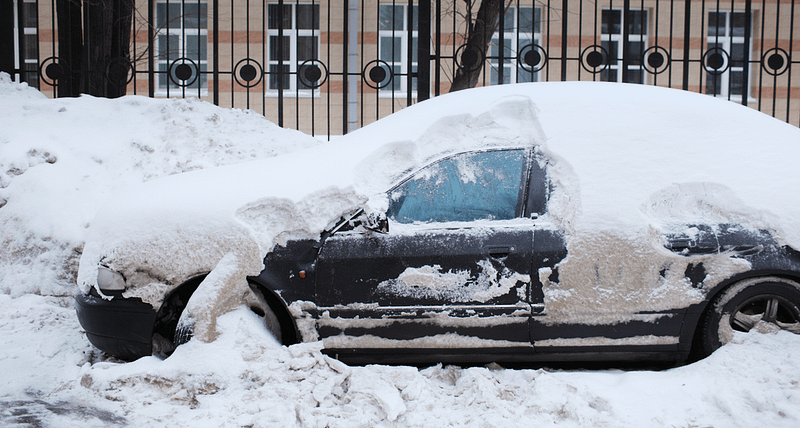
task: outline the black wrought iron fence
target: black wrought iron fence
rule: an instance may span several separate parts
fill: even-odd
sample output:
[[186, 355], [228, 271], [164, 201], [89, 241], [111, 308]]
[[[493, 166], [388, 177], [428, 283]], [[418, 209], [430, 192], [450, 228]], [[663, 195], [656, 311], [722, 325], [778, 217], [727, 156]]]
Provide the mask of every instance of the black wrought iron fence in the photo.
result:
[[[15, 73], [49, 95], [60, 96], [68, 79], [81, 73], [99, 76], [113, 87], [123, 88], [127, 93], [161, 97], [198, 97], [222, 106], [255, 109], [278, 124], [314, 134], [331, 135], [345, 133], [413, 103], [465, 84], [465, 75], [474, 79], [465, 86], [558, 80], [590, 80], [668, 86], [724, 98], [759, 110], [800, 126], [800, 54], [800, 13], [797, 0], [388, 0], [136, 0], [130, 25], [117, 17], [113, 24], [132, 28], [127, 51], [119, 48], [96, 63], [76, 61], [66, 48], [65, 25], [76, 25], [74, 13], [68, 18], [61, 0], [15, 0], [15, 30], [19, 35]], [[498, 25], [488, 45], [469, 43], [483, 23], [482, 2], [499, 1]], [[83, 36], [83, 52], [98, 42]], [[83, 8], [84, 35], [90, 17]], [[126, 0], [92, 0], [110, 3]]]

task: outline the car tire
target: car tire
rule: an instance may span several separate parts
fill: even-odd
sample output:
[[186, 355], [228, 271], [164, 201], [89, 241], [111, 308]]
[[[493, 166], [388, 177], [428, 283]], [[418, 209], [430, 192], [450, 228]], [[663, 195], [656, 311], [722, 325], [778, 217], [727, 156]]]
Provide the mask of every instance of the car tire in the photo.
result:
[[718, 295], [708, 307], [701, 321], [697, 346], [697, 353], [700, 358], [707, 356], [723, 345], [733, 339], [733, 331], [748, 332], [755, 328], [760, 329], [759, 323], [765, 322], [777, 329], [785, 330], [800, 334], [800, 284], [787, 279], [775, 277], [749, 279], [733, 284]]

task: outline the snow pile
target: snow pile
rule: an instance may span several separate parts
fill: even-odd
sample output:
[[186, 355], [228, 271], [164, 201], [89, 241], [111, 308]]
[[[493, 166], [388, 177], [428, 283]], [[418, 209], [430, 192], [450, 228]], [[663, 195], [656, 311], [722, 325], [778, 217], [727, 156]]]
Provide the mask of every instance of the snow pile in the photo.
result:
[[107, 204], [109, 199], [130, 187], [152, 179], [193, 170], [269, 157], [318, 144], [317, 140], [295, 131], [282, 130], [255, 112], [223, 109], [197, 100], [160, 100], [135, 95], [113, 100], [83, 96], [79, 98], [51, 100], [26, 85], [11, 82], [7, 74], [0, 74], [0, 227], [2, 231], [0, 250], [0, 292], [16, 295], [33, 292], [58, 295], [73, 295], [77, 264], [89, 225], [99, 208]]

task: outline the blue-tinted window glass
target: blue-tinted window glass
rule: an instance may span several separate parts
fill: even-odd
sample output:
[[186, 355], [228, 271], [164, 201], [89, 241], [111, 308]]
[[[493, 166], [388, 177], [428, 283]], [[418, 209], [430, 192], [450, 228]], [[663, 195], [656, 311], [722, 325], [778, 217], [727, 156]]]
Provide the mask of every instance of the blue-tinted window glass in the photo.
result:
[[425, 168], [390, 193], [389, 217], [400, 223], [429, 222], [470, 221], [484, 219], [502, 220], [515, 218], [523, 165], [523, 150], [508, 150], [477, 153], [466, 153], [449, 158]]

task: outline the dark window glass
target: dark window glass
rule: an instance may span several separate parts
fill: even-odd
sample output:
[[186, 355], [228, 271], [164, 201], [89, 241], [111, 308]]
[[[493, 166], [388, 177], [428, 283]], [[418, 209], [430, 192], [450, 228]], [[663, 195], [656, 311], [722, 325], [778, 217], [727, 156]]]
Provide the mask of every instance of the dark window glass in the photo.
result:
[[[269, 66], [270, 75], [269, 80], [269, 88], [274, 90], [283, 89], [290, 89], [290, 71], [289, 66], [285, 64], [281, 66], [284, 73], [282, 77], [278, 74], [279, 70], [279, 65], [275, 64]], [[280, 88], [279, 85], [282, 81], [282, 85]]]
[[189, 58], [196, 59], [205, 59], [207, 52], [207, 35], [201, 35], [199, 36], [195, 35], [186, 35], [186, 52]]
[[725, 27], [726, 29], [726, 17], [725, 13], [721, 12], [709, 12], [708, 17], [708, 36], [725, 36], [726, 34]]
[[38, 34], [27, 34], [23, 36], [23, 59], [38, 59]]
[[621, 12], [618, 10], [602, 10], [602, 34], [621, 34]]
[[157, 3], [156, 8], [156, 23], [158, 28], [181, 28], [180, 15], [180, 3]]
[[541, 10], [538, 8], [524, 7], [520, 7], [518, 16], [519, 22], [519, 31], [525, 33], [536, 33], [540, 32], [541, 24]]
[[622, 59], [618, 57], [618, 42], [614, 41], [602, 41], [601, 45], [606, 51], [607, 55], [606, 60], [606, 64], [613, 64]]
[[737, 37], [744, 37], [745, 33], [746, 23], [746, 14], [742, 12], [732, 12], [731, 15], [731, 26], [732, 36]]
[[742, 70], [736, 71], [732, 70], [730, 74], [730, 94], [739, 96], [743, 95], [744, 81], [744, 74]]
[[634, 35], [643, 35], [647, 33], [647, 16], [646, 11], [640, 10], [630, 10], [627, 16], [626, 23], [629, 34]]
[[280, 5], [276, 4], [268, 4], [268, 29], [279, 29], [282, 22], [283, 26], [283, 29], [292, 29], [292, 5], [283, 4], [283, 12], [281, 13]]
[[187, 1], [184, 5], [184, 9], [183, 24], [184, 28], [199, 29], [207, 29], [207, 5], [204, 3], [190, 3]]
[[297, 7], [297, 29], [308, 29], [315, 30], [320, 28], [320, 9], [318, 4], [299, 4]]
[[158, 35], [158, 46], [159, 58], [164, 60], [169, 59], [175, 59], [179, 57], [179, 37], [176, 35]]
[[318, 41], [316, 36], [298, 36], [297, 41], [297, 57], [299, 64], [307, 60], [316, 59], [317, 57], [317, 47]]
[[[275, 61], [282, 60], [286, 61], [290, 60], [290, 50], [291, 40], [289, 36], [283, 36], [282, 39], [282, 52], [279, 51], [279, 40], [280, 36], [269, 36], [270, 48], [270, 55], [269, 59]], [[281, 56], [281, 52], [282, 54], [282, 59]]]
[[379, 12], [380, 16], [379, 19], [380, 21], [379, 30], [389, 30], [402, 31], [404, 19], [403, 12], [403, 6], [393, 5], [381, 5]]
[[717, 95], [721, 94], [721, 84], [722, 76], [716, 74], [706, 73], [706, 94]]
[[642, 64], [642, 59], [644, 48], [644, 43], [639, 41], [629, 41], [627, 44], [627, 56], [628, 64], [637, 66]]
[[389, 217], [400, 223], [470, 221], [485, 219], [501, 220], [515, 218], [522, 174], [523, 150], [507, 150], [477, 153], [468, 153], [454, 156], [424, 168], [413, 177], [390, 192]]
[[23, 23], [23, 27], [37, 27], [38, 21], [38, 12], [36, 3], [22, 2]]
[[600, 72], [600, 80], [605, 81], [613, 82], [617, 82], [618, 81], [617, 76], [617, 71], [616, 69], [612, 69], [606, 68]]

